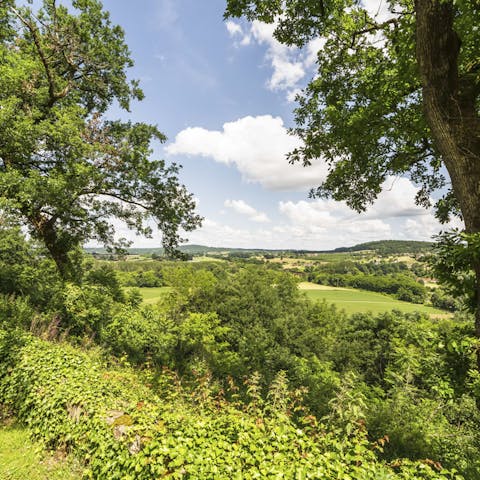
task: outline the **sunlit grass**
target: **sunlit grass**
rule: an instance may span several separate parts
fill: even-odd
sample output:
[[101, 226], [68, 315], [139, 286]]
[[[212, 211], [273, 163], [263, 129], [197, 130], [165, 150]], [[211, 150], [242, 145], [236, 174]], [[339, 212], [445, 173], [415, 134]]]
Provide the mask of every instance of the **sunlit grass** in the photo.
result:
[[[298, 287], [312, 300], [324, 300], [330, 303], [336, 304], [340, 309], [344, 309], [348, 314], [372, 312], [373, 314], [381, 313], [395, 309], [405, 313], [420, 312], [428, 314], [432, 316], [451, 316], [448, 312], [420, 304], [415, 304], [397, 300], [395, 298], [379, 293], [347, 288], [340, 288], [329, 286], [325, 286], [307, 282], [301, 282]], [[171, 291], [171, 287], [154, 287], [150, 288], [139, 288], [145, 304], [154, 304], [160, 300], [162, 296]]]
[[138, 288], [143, 298], [143, 302], [146, 304], [153, 304], [158, 302], [162, 296], [171, 291], [171, 287], [146, 287], [142, 288]]
[[80, 480], [82, 476], [82, 469], [72, 461], [56, 456], [45, 454], [42, 450], [40, 445], [33, 442], [29, 439], [28, 430], [18, 427], [6, 427], [2, 426], [0, 429], [0, 480]]
[[372, 312], [373, 314], [381, 313], [395, 309], [405, 313], [416, 312], [426, 313], [432, 316], [449, 316], [448, 312], [433, 308], [433, 307], [396, 300], [395, 298], [379, 293], [346, 288], [339, 288], [328, 286], [323, 286], [312, 283], [303, 282], [298, 286], [312, 300], [324, 300], [327, 302], [335, 304], [340, 308], [345, 310], [348, 314]]

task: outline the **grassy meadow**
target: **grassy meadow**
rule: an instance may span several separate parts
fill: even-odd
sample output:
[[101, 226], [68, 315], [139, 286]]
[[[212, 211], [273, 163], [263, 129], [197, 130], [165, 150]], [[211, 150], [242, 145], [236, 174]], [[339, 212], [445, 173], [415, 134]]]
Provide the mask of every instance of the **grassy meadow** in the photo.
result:
[[171, 287], [144, 287], [138, 288], [143, 298], [143, 303], [148, 304], [154, 304], [158, 302], [162, 296], [171, 291]]
[[343, 309], [349, 314], [370, 312], [375, 314], [393, 310], [394, 309], [405, 313], [416, 312], [420, 312], [428, 314], [432, 316], [444, 316], [449, 314], [444, 311], [420, 304], [415, 304], [398, 300], [389, 296], [378, 293], [348, 288], [342, 288], [319, 285], [307, 282], [301, 282], [298, 287], [312, 300], [325, 300], [326, 302], [336, 304], [339, 308]]
[[23, 428], [14, 426], [1, 426], [0, 431], [0, 479], [5, 480], [80, 480], [82, 477], [82, 469], [77, 465], [60, 454], [54, 455], [47, 455], [42, 450], [42, 445], [31, 441], [29, 437], [29, 431]]
[[[375, 314], [393, 310], [397, 310], [405, 313], [420, 312], [428, 314], [435, 317], [449, 315], [447, 312], [428, 306], [420, 304], [415, 304], [398, 300], [390, 296], [378, 293], [348, 288], [335, 287], [319, 285], [308, 282], [301, 282], [298, 287], [313, 301], [317, 300], [335, 304], [339, 308], [344, 310], [349, 314], [370, 312]], [[156, 304], [167, 292], [171, 291], [171, 287], [146, 287], [138, 289], [142, 295], [144, 304]]]

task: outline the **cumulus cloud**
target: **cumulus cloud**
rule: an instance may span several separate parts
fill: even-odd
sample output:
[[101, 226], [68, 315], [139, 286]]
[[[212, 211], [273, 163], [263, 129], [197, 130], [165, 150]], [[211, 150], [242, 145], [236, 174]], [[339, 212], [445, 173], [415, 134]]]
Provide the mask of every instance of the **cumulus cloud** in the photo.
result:
[[406, 178], [388, 177], [382, 187], [382, 191], [373, 205], [369, 207], [365, 215], [371, 218], [402, 217], [415, 217], [419, 216], [432, 215], [432, 211], [415, 204], [415, 196], [418, 189], [413, 185], [411, 181]]
[[280, 44], [273, 36], [273, 32], [275, 28], [275, 24], [268, 24], [254, 20], [252, 23], [250, 31], [253, 39], [259, 44], [267, 46], [266, 58], [270, 63], [273, 70], [273, 74], [267, 83], [268, 88], [272, 90], [288, 90], [296, 87], [299, 80], [301, 80], [306, 74], [303, 62], [298, 58], [297, 49]]
[[208, 218], [204, 220], [202, 227], [188, 234], [189, 242], [192, 243], [216, 247], [239, 248], [253, 248], [261, 242], [261, 230], [252, 230], [245, 228], [234, 228]]
[[280, 212], [286, 217], [287, 221], [283, 226], [277, 227], [278, 232], [291, 237], [293, 242], [297, 243], [300, 238], [308, 244], [309, 248], [318, 249], [330, 248], [378, 239], [385, 239], [392, 238], [392, 227], [387, 221], [377, 218], [365, 218], [351, 211], [344, 203], [331, 200], [314, 200], [316, 201], [280, 202], [279, 207]]
[[229, 200], [229, 199], [224, 202], [224, 206], [231, 209], [237, 213], [243, 215], [247, 217], [251, 220], [255, 222], [262, 223], [270, 222], [270, 220], [266, 214], [258, 211], [254, 208], [242, 200]]
[[328, 227], [326, 223], [309, 224], [303, 223], [300, 219], [294, 220], [286, 218], [285, 222], [273, 225], [268, 228], [242, 227], [238, 228], [228, 225], [228, 221], [222, 222], [206, 219], [201, 228], [188, 234], [189, 242], [219, 247], [232, 247], [278, 249], [301, 249], [318, 250], [331, 249], [341, 246], [346, 246], [361, 242], [392, 238], [396, 238], [389, 224], [380, 220], [367, 220], [351, 223], [347, 222], [339, 223], [331, 222]]
[[[235, 226], [229, 225], [230, 217], [226, 214], [221, 221], [207, 217], [201, 228], [185, 235], [193, 243], [222, 247], [325, 250], [375, 240], [392, 239], [429, 240], [442, 229], [462, 226], [458, 220], [449, 225], [443, 226], [436, 220], [431, 209], [424, 209], [415, 205], [414, 200], [416, 189], [408, 179], [402, 178], [395, 180], [389, 177], [383, 186], [383, 190], [376, 202], [365, 213], [359, 214], [351, 210], [345, 203], [327, 199], [303, 200], [299, 201], [285, 200], [270, 206], [270, 217], [256, 209], [244, 200], [227, 199], [223, 205], [226, 211], [236, 213], [245, 220], [242, 225], [236, 217]], [[148, 240], [141, 239], [116, 222], [118, 236], [123, 236], [134, 241], [135, 246], [159, 246], [160, 233], [154, 228], [156, 238]], [[277, 213], [275, 223], [270, 219]]]
[[[318, 52], [323, 48], [327, 39], [323, 37], [312, 38], [302, 49], [292, 46], [283, 45], [275, 39], [273, 34], [277, 23], [267, 24], [257, 20], [242, 24], [229, 20], [226, 24], [227, 31], [233, 40], [236, 47], [245, 46], [255, 44], [266, 47], [265, 58], [272, 70], [272, 74], [266, 83], [267, 88], [274, 91], [285, 91], [287, 102], [294, 102], [296, 91], [305, 86], [306, 77], [314, 75]], [[376, 22], [381, 23], [389, 20], [398, 15], [390, 12], [388, 6], [388, 2], [384, 0], [363, 0], [363, 6], [367, 12]], [[366, 35], [370, 42], [381, 49], [385, 43], [383, 32], [379, 31]]]
[[276, 228], [281, 234], [302, 238], [311, 244], [316, 238], [319, 245], [326, 245], [330, 248], [352, 245], [358, 243], [374, 240], [403, 238], [413, 240], [428, 240], [442, 229], [456, 226], [461, 227], [458, 221], [443, 227], [434, 216], [432, 209], [425, 209], [416, 205], [414, 200], [417, 189], [407, 178], [391, 178], [386, 180], [376, 202], [363, 213], [359, 214], [353, 211], [343, 202], [339, 202], [329, 199], [321, 199], [295, 202], [289, 201], [279, 203], [279, 209], [286, 219], [285, 225]]
[[400, 219], [406, 218], [427, 217], [434, 219], [432, 210], [424, 208], [415, 204], [416, 187], [406, 178], [399, 178], [389, 177], [382, 186], [382, 190], [374, 204], [368, 207], [366, 212], [359, 214], [349, 208], [346, 203], [329, 199], [318, 199], [313, 201], [285, 202], [280, 203], [280, 211], [289, 217], [292, 221], [309, 225], [324, 225], [328, 227], [339, 222], [354, 224], [359, 221], [368, 224], [368, 221]]
[[[414, 185], [406, 178], [395, 179], [391, 177], [385, 181], [382, 192], [375, 203], [364, 213], [359, 214], [349, 208], [345, 203], [327, 199], [304, 200], [298, 201], [287, 200], [279, 202], [277, 206], [280, 219], [266, 228], [233, 228], [221, 223], [208, 221], [205, 229], [192, 235], [201, 235], [200, 239], [210, 245], [221, 246], [235, 246], [281, 249], [293, 248], [298, 249], [324, 250], [376, 240], [391, 239], [430, 240], [432, 236], [440, 231], [442, 227], [435, 218], [432, 211], [416, 206], [414, 200], [416, 190]], [[225, 202], [225, 206], [245, 215], [257, 212], [245, 202], [230, 200]]]
[[227, 30], [230, 35], [230, 36], [234, 37], [238, 35], [242, 35], [243, 33], [242, 27], [238, 24], [233, 21], [229, 20], [225, 22], [225, 23]]
[[292, 103], [296, 101], [296, 97], [302, 93], [302, 91], [300, 88], [296, 88], [294, 89], [293, 89], [288, 92], [286, 97], [288, 102]]
[[308, 67], [313, 67], [317, 61], [318, 52], [325, 46], [326, 40], [325, 38], [317, 38], [312, 40], [308, 43], [306, 47], [306, 51], [304, 59], [304, 64]]
[[240, 24], [235, 22], [231, 20], [227, 20], [225, 23], [227, 30], [229, 34], [234, 40], [235, 47], [246, 46], [250, 44], [252, 39], [251, 35], [248, 30], [249, 29], [245, 30]]
[[268, 115], [254, 117], [250, 116], [241, 118], [233, 122], [224, 123], [222, 131], [209, 130], [199, 127], [190, 127], [178, 133], [173, 143], [166, 147], [167, 153], [171, 155], [192, 155], [208, 157], [220, 163], [235, 166], [246, 181], [259, 183], [266, 188], [276, 190], [304, 190], [320, 184], [325, 178], [327, 173], [327, 168], [323, 162], [315, 162], [312, 166], [305, 168], [299, 164], [291, 165], [286, 161], [286, 154], [301, 145], [300, 140], [288, 134], [282, 119]]
[[299, 89], [300, 83], [305, 77], [316, 61], [318, 51], [325, 44], [325, 40], [320, 38], [314, 39], [308, 43], [304, 49], [283, 45], [274, 38], [273, 34], [276, 24], [268, 24], [255, 20], [249, 24], [244, 25], [228, 20], [226, 24], [227, 31], [234, 40], [235, 47], [244, 46], [254, 43], [266, 47], [265, 59], [269, 64], [272, 70], [272, 74], [266, 84], [267, 88], [274, 91], [286, 91], [288, 102], [294, 101], [295, 95]]

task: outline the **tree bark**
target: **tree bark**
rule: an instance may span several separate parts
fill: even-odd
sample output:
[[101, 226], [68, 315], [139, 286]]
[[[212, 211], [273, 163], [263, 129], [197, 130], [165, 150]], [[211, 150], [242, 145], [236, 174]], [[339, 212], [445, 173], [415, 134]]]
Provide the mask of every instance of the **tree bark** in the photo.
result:
[[[416, 24], [416, 50], [417, 62], [422, 85], [424, 111], [436, 148], [440, 154], [451, 178], [453, 192], [459, 203], [467, 233], [480, 233], [480, 119], [477, 109], [477, 103], [480, 92], [480, 87], [473, 74], [467, 73], [459, 74], [458, 61], [461, 43], [454, 27], [455, 8], [452, 1], [444, 0], [415, 0]], [[477, 305], [475, 315], [475, 334], [480, 340], [480, 261], [471, 266], [476, 274]], [[477, 366], [480, 372], [480, 350], [477, 350]]]
[[70, 280], [72, 277], [72, 268], [71, 261], [68, 255], [68, 250], [62, 247], [61, 243], [54, 228], [48, 227], [41, 232], [42, 237], [47, 248], [58, 269], [59, 273], [63, 280]]
[[45, 218], [45, 217], [39, 214], [37, 215], [28, 215], [27, 218], [35, 233], [35, 236], [43, 242], [55, 263], [59, 273], [63, 280], [71, 280], [73, 273], [72, 263], [68, 254], [69, 250], [67, 246], [63, 245], [62, 241], [59, 237], [54, 225], [54, 220]]

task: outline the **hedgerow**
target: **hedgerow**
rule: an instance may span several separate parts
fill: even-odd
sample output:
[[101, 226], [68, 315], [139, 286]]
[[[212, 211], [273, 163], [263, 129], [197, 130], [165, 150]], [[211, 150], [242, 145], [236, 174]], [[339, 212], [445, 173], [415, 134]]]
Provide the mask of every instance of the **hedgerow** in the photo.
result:
[[296, 395], [288, 391], [286, 377], [281, 373], [272, 384], [266, 398], [259, 394], [259, 378], [253, 377], [247, 386], [251, 402], [242, 404], [234, 400], [227, 400], [206, 375], [198, 379], [195, 388], [183, 388], [173, 374], [165, 372], [156, 379], [127, 367], [106, 366], [99, 351], [84, 352], [65, 344], [47, 342], [14, 330], [0, 330], [0, 404], [21, 421], [50, 448], [72, 452], [85, 462], [85, 478], [136, 480], [161, 478], [224, 479], [280, 478], [295, 479], [429, 479], [462, 478], [444, 470], [433, 462], [413, 462], [399, 459], [387, 464], [378, 460], [374, 451], [381, 450], [383, 441], [369, 443], [362, 420], [355, 410], [336, 412], [342, 421], [319, 422], [294, 402]]

